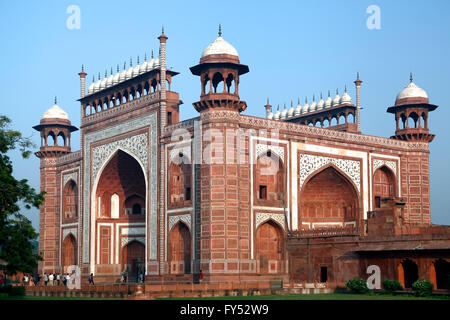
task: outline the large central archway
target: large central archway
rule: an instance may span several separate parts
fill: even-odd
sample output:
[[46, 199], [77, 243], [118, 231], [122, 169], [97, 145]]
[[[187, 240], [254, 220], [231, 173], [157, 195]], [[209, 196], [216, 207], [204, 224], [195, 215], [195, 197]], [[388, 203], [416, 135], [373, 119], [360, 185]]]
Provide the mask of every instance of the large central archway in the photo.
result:
[[[134, 244], [133, 239], [145, 239], [146, 187], [145, 175], [141, 165], [135, 158], [126, 152], [119, 149], [111, 157], [102, 170], [94, 191], [95, 196], [93, 200], [93, 215], [95, 215], [95, 251], [96, 275], [102, 275], [106, 276], [117, 275], [127, 267], [131, 273], [137, 273], [136, 261], [127, 261], [127, 257], [131, 257], [135, 260], [139, 258], [138, 264], [145, 265], [145, 245], [141, 243], [139, 249], [133, 249], [138, 245]], [[133, 247], [122, 248], [124, 243], [133, 243]]]
[[300, 194], [299, 211], [299, 221], [301, 221], [303, 229], [314, 229], [328, 227], [343, 227], [347, 224], [352, 224], [356, 227], [358, 224], [359, 201], [357, 192], [354, 186], [346, 176], [333, 166], [328, 166], [315, 174], [308, 180], [305, 183]]

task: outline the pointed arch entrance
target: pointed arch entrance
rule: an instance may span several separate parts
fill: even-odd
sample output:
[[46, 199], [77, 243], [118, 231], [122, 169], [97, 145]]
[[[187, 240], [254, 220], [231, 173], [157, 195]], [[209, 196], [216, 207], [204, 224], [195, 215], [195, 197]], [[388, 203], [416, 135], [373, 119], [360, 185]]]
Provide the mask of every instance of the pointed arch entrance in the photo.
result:
[[146, 234], [145, 229], [147, 198], [147, 184], [143, 166], [134, 156], [118, 148], [103, 166], [99, 173], [97, 182], [94, 184], [92, 214], [95, 224], [94, 234], [95, 260], [96, 265], [95, 269], [96, 275], [103, 275], [108, 276], [114, 274], [118, 275], [127, 267], [130, 279], [133, 280], [136, 272], [145, 265], [145, 240], [134, 245], [123, 247], [124, 242], [131, 244], [132, 238], [140, 238], [145, 239]]
[[190, 232], [187, 226], [183, 222], [179, 222], [171, 229], [169, 236], [168, 257], [168, 261], [170, 268], [170, 274], [189, 274], [191, 271], [191, 237]]
[[402, 285], [405, 288], [411, 288], [413, 283], [418, 280], [418, 268], [417, 264], [413, 261], [409, 259], [405, 259], [405, 260], [401, 262], [398, 266], [398, 280]]
[[332, 165], [320, 169], [307, 180], [305, 182], [300, 193], [299, 210], [299, 221], [301, 221], [303, 229], [314, 229], [330, 227], [343, 227], [347, 224], [351, 224], [356, 227], [359, 220], [359, 208], [360, 206], [358, 193], [353, 183], [338, 169]]
[[145, 259], [145, 246], [140, 242], [133, 240], [123, 247], [122, 252], [122, 270], [126, 270], [128, 273], [128, 277], [129, 281], [133, 282], [137, 279], [137, 275], [143, 271]]
[[71, 234], [68, 234], [65, 238], [63, 242], [63, 251], [62, 249], [63, 255], [62, 263], [63, 267], [63, 273], [67, 272], [67, 267], [73, 265], [77, 265], [77, 248], [76, 241], [75, 237]]
[[450, 262], [447, 261], [443, 259], [439, 259], [435, 261], [434, 261], [431, 266], [431, 280], [435, 286], [436, 289], [443, 289], [450, 290]]
[[256, 257], [260, 273], [277, 273], [282, 272], [283, 261], [284, 257], [284, 234], [281, 228], [276, 223], [271, 220], [269, 220], [258, 227], [256, 234]]

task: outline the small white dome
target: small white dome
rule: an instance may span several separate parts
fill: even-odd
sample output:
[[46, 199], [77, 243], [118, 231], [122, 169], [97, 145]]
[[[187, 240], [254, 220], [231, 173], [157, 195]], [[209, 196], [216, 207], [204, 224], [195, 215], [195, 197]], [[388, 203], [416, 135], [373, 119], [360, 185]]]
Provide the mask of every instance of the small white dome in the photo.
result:
[[339, 94], [336, 94], [336, 95], [332, 102], [332, 106], [335, 106], [340, 104], [340, 98]]
[[302, 108], [300, 104], [300, 103], [296, 106], [295, 111], [295, 116], [297, 116], [301, 114], [302, 112]]
[[309, 105], [310, 104], [306, 103], [302, 106], [302, 113], [308, 113], [309, 111]]
[[111, 74], [107, 79], [106, 83], [106, 87], [112, 86], [113, 84], [113, 80], [114, 76]]
[[94, 87], [93, 93], [94, 92], [96, 92], [100, 90], [100, 85], [101, 81], [99, 80], [95, 82]]
[[316, 105], [317, 105], [315, 101], [313, 101], [309, 107], [309, 112], [317, 111], [316, 110]]
[[332, 100], [330, 96], [329, 95], [327, 99], [326, 99], [324, 108], [328, 108], [332, 106]]
[[88, 94], [92, 94], [94, 91], [94, 82], [92, 83], [91, 84], [88, 88]]
[[103, 80], [101, 80], [99, 89], [101, 90], [106, 88], [106, 84], [107, 80], [105, 77]]
[[114, 85], [120, 82], [120, 73], [116, 73], [113, 78], [112, 84]]
[[128, 78], [126, 77], [127, 71], [125, 69], [120, 73], [119, 80], [120, 82], [124, 81]]
[[226, 41], [220, 36], [215, 40], [203, 51], [202, 56], [203, 57], [214, 54], [226, 54], [235, 56], [239, 56], [237, 51], [231, 44]]
[[279, 120], [281, 115], [281, 112], [278, 110], [277, 110], [274, 115], [273, 119], [275, 120]]
[[281, 113], [281, 119], [283, 119], [287, 118], [288, 110], [287, 111], [286, 106]]
[[148, 62], [146, 61], [141, 65], [140, 70], [140, 74], [147, 72], [148, 64]]
[[159, 57], [158, 57], [154, 59], [154, 62], [152, 68], [156, 68], [160, 66], [160, 61]]
[[422, 89], [415, 84], [411, 81], [405, 88], [398, 93], [396, 100], [407, 98], [418, 98], [416, 97], [424, 98], [428, 99], [428, 96], [425, 90]]
[[131, 67], [127, 70], [126, 75], [126, 80], [131, 79], [133, 76], [133, 69], [134, 71], [133, 67]]
[[288, 111], [288, 117], [293, 117], [295, 112], [295, 110], [293, 106], [291, 105], [290, 109]]
[[69, 120], [69, 117], [67, 113], [63, 110], [56, 104], [53, 105], [53, 106], [43, 113], [42, 119], [60, 119]]
[[317, 104], [316, 110], [320, 110], [324, 108], [325, 102], [322, 98], [321, 98]]
[[351, 97], [347, 94], [349, 93], [345, 92], [344, 93], [341, 98], [340, 101], [341, 104], [350, 104], [351, 102]]
[[135, 68], [134, 66], [133, 73], [133, 77], [135, 77], [139, 75], [140, 73], [140, 65], [138, 64]]

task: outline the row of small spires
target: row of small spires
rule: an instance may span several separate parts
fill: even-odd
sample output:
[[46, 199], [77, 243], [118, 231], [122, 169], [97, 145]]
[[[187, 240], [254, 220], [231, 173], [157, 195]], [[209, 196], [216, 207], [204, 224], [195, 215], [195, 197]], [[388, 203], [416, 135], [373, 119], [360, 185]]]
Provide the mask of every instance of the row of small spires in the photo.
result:
[[[309, 105], [305, 97], [305, 103], [302, 107], [300, 103], [300, 97], [298, 100], [298, 104], [296, 108], [294, 108], [292, 100], [290, 110], [286, 109], [286, 104], [284, 105], [284, 109], [280, 112], [278, 104], [277, 111], [273, 114], [271, 109], [267, 116], [268, 119], [278, 120], [285, 119], [316, 111], [332, 107], [343, 104], [351, 104], [351, 97], [348, 95], [346, 85], [344, 95], [339, 96], [338, 89], [336, 89], [336, 96], [332, 99], [330, 96], [330, 91], [328, 91], [328, 98], [324, 101], [321, 93], [319, 102], [315, 103], [315, 97], [313, 94], [313, 102]], [[267, 100], [267, 105], [269, 105], [269, 100]]]
[[100, 80], [100, 73], [98, 73], [98, 81], [96, 81], [94, 76], [91, 84], [88, 88], [88, 94], [91, 94], [117, 84], [121, 82], [132, 78], [144, 73], [160, 67], [160, 57], [153, 58], [153, 52], [152, 50], [151, 60], [147, 62], [147, 56], [145, 55], [143, 64], [139, 64], [139, 55], [137, 58], [137, 66], [133, 67], [132, 59], [130, 56], [130, 68], [126, 71], [126, 62], [124, 62], [123, 71], [119, 73], [119, 65], [117, 65], [117, 73], [113, 76], [113, 69], [111, 66], [110, 74], [109, 78], [107, 75], [107, 71], [105, 69], [105, 76], [103, 80]]

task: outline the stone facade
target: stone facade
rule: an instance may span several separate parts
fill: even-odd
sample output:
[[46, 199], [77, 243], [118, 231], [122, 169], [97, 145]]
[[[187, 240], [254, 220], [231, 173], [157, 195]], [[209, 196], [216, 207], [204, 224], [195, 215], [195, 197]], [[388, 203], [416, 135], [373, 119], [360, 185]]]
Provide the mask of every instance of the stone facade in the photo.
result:
[[[405, 277], [398, 266], [410, 259], [419, 264], [419, 276], [439, 278], [430, 266], [439, 259], [449, 262], [450, 228], [432, 226], [430, 217], [429, 158], [428, 140], [385, 138], [365, 135], [353, 124], [329, 128], [307, 126], [308, 121], [280, 121], [240, 115], [247, 106], [238, 95], [239, 77], [249, 71], [236, 56], [217, 54], [201, 58], [200, 64], [190, 69], [201, 79], [201, 100], [193, 104], [200, 116], [179, 123], [179, 94], [170, 90], [170, 84], [176, 73], [166, 68], [165, 49], [166, 35], [159, 36], [161, 44], [160, 67], [140, 73], [118, 84], [81, 96], [81, 151], [52, 153], [46, 142], [37, 154], [41, 159], [41, 189], [47, 192], [40, 219], [40, 248], [45, 260], [39, 266], [40, 272], [61, 272], [73, 262], [81, 267], [83, 276], [94, 273], [98, 281], [117, 281], [124, 269], [134, 275], [145, 270], [148, 281], [196, 282], [201, 271], [206, 282], [248, 282], [282, 279], [286, 282], [331, 282], [336, 285], [356, 276], [364, 276], [368, 264], [379, 264], [385, 278]], [[412, 251], [416, 242], [425, 245], [424, 252]]]

